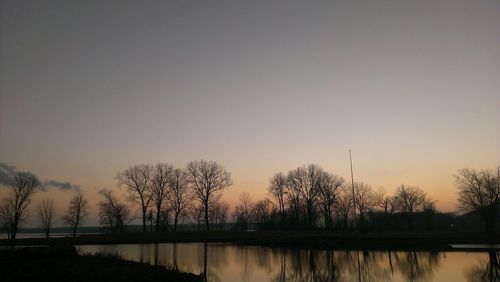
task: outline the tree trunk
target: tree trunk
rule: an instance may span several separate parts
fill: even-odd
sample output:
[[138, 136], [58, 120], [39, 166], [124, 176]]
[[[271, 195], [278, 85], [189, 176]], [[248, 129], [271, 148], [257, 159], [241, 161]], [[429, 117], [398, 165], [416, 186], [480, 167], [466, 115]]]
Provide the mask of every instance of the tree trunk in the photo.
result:
[[176, 212], [174, 220], [173, 232], [176, 232], [177, 228], [178, 220], [178, 215]]
[[307, 206], [307, 214], [308, 220], [307, 224], [310, 229], [312, 229], [313, 223], [313, 218], [312, 209], [313, 211], [312, 203], [308, 203]]
[[204, 246], [204, 264], [203, 277], [203, 281], [208, 281], [207, 276], [207, 271], [208, 259], [207, 248], [207, 244], [205, 241]]
[[79, 214], [78, 214], [76, 219], [74, 227], [73, 226], [73, 231], [72, 236], [75, 237], [76, 232], [78, 224], [79, 224], [79, 218], [80, 220], [79, 216], [80, 218]]
[[327, 231], [329, 228], [328, 211], [327, 211], [328, 209], [325, 204], [323, 207], [323, 216], [325, 228]]
[[285, 215], [284, 202], [282, 198], [281, 199], [280, 197], [279, 202], [281, 217], [281, 225], [283, 225], [285, 221]]
[[386, 206], [384, 209], [384, 221], [385, 229], [388, 229], [389, 225], [388, 216], [388, 210]]
[[158, 232], [159, 232], [160, 223], [160, 219], [161, 205], [157, 205], [156, 218], [156, 224], [155, 231]]
[[143, 226], [142, 230], [143, 228], [142, 232], [146, 232], [146, 214], [147, 212], [145, 208], [144, 207], [143, 205], [142, 212], [142, 220]]
[[209, 223], [208, 208], [208, 199], [205, 203], [205, 216], [204, 214], [205, 219], [205, 223], [206, 231], [209, 231]]
[[16, 239], [17, 229], [17, 221], [16, 219], [15, 223], [12, 224], [11, 229], [11, 239], [14, 239], [12, 240]]

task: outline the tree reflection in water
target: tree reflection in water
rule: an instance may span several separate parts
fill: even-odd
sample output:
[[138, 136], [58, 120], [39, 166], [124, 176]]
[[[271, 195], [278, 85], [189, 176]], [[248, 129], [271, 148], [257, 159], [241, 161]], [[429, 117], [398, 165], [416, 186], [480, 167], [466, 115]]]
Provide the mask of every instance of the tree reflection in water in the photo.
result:
[[468, 281], [489, 282], [500, 282], [500, 253], [493, 249], [488, 251], [488, 260], [481, 260], [478, 264], [473, 266], [468, 270], [466, 274]]
[[172, 269], [174, 270], [178, 270], [177, 255], [178, 251], [177, 250], [177, 243], [173, 243], [172, 250]]
[[[394, 279], [396, 272], [406, 281], [427, 281], [432, 279], [434, 267], [438, 266], [442, 257], [439, 253], [431, 252], [372, 252], [317, 250], [285, 249], [273, 250], [251, 254], [253, 248], [247, 248], [248, 253], [245, 259], [254, 259], [261, 262], [244, 262], [247, 264], [265, 267], [274, 281], [390, 281]], [[261, 264], [267, 257], [269, 262]]]
[[[484, 257], [485, 253], [477, 253], [473, 255], [456, 253], [452, 256], [459, 264], [455, 266], [442, 252], [404, 251], [361, 251], [294, 248], [279, 248], [225, 244], [183, 243], [176, 244], [159, 244], [127, 245], [115, 247], [108, 247], [110, 252], [117, 253], [126, 258], [152, 264], [161, 265], [184, 272], [190, 272], [202, 275], [205, 281], [215, 282], [220, 281], [323, 281], [431, 281], [435, 279], [457, 279], [446, 276], [450, 268], [454, 269], [451, 274], [457, 274], [462, 269], [466, 269], [463, 277], [469, 281], [500, 281], [500, 255], [494, 250], [489, 252], [487, 258], [474, 265], [475, 257]], [[440, 271], [441, 265], [446, 265], [444, 272]]]
[[433, 274], [433, 269], [439, 265], [442, 254], [435, 252], [423, 252], [409, 251], [411, 252], [396, 253], [395, 258], [396, 266], [399, 270], [402, 276], [408, 281], [431, 281]]
[[228, 264], [227, 257], [227, 248], [223, 245], [216, 245], [218, 244], [211, 245], [203, 242], [203, 270], [202, 275], [205, 280], [203, 281], [217, 282], [221, 281], [219, 274], [221, 269], [223, 269]]
[[[438, 267], [443, 257], [442, 253], [432, 252], [419, 252], [415, 251], [405, 252], [379, 251], [344, 251], [301, 249], [277, 249], [262, 247], [241, 246], [236, 248], [236, 256], [238, 263], [242, 266], [240, 276], [241, 281], [252, 281], [253, 268], [257, 267], [266, 270], [272, 281], [362, 281], [393, 281], [396, 276], [405, 281], [432, 281], [434, 268]], [[221, 281], [217, 274], [218, 267], [224, 267], [219, 256], [211, 254], [207, 255], [207, 248], [204, 244], [203, 260], [205, 281]], [[208, 252], [216, 251], [218, 248], [209, 248]]]

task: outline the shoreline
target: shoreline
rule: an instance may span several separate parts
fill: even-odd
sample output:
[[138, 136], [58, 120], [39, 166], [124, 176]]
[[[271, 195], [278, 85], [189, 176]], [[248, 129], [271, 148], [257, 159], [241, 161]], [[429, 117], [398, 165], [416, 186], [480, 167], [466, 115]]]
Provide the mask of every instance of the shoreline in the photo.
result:
[[129, 244], [178, 243], [226, 243], [275, 247], [326, 248], [324, 249], [353, 250], [441, 250], [445, 251], [460, 250], [473, 251], [475, 248], [453, 248], [449, 245], [472, 244], [489, 244], [493, 245], [500, 244], [500, 235], [488, 235], [483, 233], [471, 232], [452, 233], [448, 232], [372, 232], [365, 234], [357, 232], [313, 231], [265, 231], [243, 232], [220, 231], [200, 232], [165, 232], [155, 233], [151, 232], [141, 233], [137, 232], [129, 233], [101, 234], [86, 234], [75, 237], [37, 238], [21, 238], [13, 240], [5, 239], [0, 239], [0, 246], [33, 246], [86, 245]]

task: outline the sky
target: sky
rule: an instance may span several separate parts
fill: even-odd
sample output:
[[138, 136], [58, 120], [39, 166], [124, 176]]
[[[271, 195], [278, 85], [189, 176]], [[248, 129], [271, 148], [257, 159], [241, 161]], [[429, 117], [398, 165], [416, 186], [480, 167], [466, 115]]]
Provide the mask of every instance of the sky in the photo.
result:
[[[248, 192], [255, 201], [266, 197], [269, 178], [275, 173], [314, 163], [346, 179], [350, 179], [349, 148], [353, 156], [354, 179], [391, 192], [402, 183], [422, 188], [436, 201], [438, 210], [453, 211], [457, 208], [454, 175], [461, 168], [494, 168], [500, 163], [500, 2], [491, 0], [315, 1], [12, 1], [0, 0], [0, 162], [23, 171], [32, 171], [42, 179], [75, 185], [95, 204], [100, 200], [97, 191], [105, 187], [124, 193], [117, 186], [116, 173], [134, 164], [166, 162], [182, 168], [190, 161], [202, 159], [218, 161], [231, 173], [234, 184], [224, 194], [223, 199], [233, 205], [242, 192]], [[64, 210], [76, 190], [53, 187], [35, 197], [55, 197], [58, 210]], [[89, 223], [97, 222], [94, 212]]]

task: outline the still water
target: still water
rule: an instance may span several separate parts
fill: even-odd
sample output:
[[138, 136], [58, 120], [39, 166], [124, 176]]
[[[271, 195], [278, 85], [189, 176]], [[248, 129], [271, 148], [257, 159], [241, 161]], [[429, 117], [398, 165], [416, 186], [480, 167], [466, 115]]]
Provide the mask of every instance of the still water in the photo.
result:
[[385, 251], [338, 251], [326, 250], [274, 248], [255, 246], [243, 246], [227, 244], [181, 243], [166, 243], [162, 244], [100, 245], [78, 246], [79, 253], [108, 253], [117, 254], [126, 259], [174, 268], [181, 271], [204, 275], [208, 281], [363, 281], [500, 281], [499, 253], [493, 250], [488, 250], [473, 252]]

